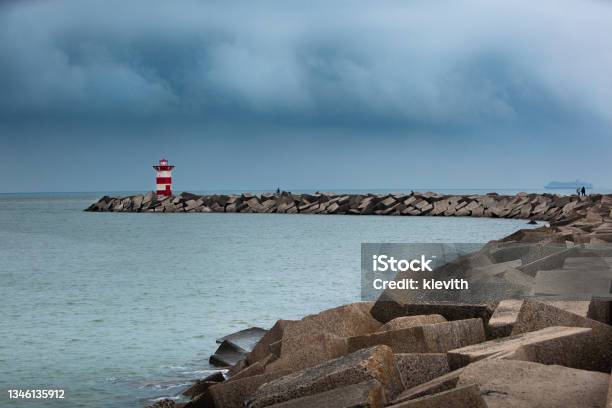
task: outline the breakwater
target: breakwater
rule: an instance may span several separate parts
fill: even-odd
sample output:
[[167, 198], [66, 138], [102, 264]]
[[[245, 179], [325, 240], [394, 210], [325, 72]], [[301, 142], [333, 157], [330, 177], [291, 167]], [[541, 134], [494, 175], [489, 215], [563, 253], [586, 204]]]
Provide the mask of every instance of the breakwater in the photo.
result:
[[[610, 373], [612, 363], [612, 195], [562, 196], [548, 194], [486, 195], [443, 195], [432, 193], [343, 195], [339, 194], [219, 195], [203, 196], [185, 193], [175, 197], [159, 198], [152, 194], [115, 198], [105, 196], [86, 210], [90, 211], [143, 212], [207, 212], [441, 216], [466, 216], [547, 220], [551, 225], [518, 231], [498, 241], [491, 241], [480, 250], [463, 256], [435, 271], [439, 277], [463, 276], [489, 296], [483, 299], [457, 297], [442, 301], [424, 301], [405, 290], [385, 290], [375, 302], [359, 302], [327, 310], [296, 320], [279, 320], [268, 331], [254, 328], [221, 338], [211, 362], [225, 366], [227, 371], [198, 379], [183, 393], [189, 402], [159, 401], [154, 408], [325, 407], [457, 407], [461, 408], [519, 406], [531, 407], [602, 406], [612, 399]], [[400, 272], [394, 280], [405, 278]]]
[[570, 222], [586, 216], [587, 211], [600, 208], [603, 212], [609, 211], [612, 204], [612, 195], [593, 195], [584, 197], [521, 193], [514, 195], [500, 195], [493, 193], [482, 195], [445, 195], [433, 193], [389, 194], [336, 194], [332, 193], [300, 194], [283, 193], [279, 194], [201, 195], [185, 193], [172, 197], [160, 197], [151, 192], [143, 195], [136, 195], [124, 197], [103, 197], [89, 207], [85, 211], [119, 212], [192, 213], [196, 212], [237, 213], [286, 213], [317, 214], [438, 216], [461, 216], [530, 219], [535, 219], [552, 222]]

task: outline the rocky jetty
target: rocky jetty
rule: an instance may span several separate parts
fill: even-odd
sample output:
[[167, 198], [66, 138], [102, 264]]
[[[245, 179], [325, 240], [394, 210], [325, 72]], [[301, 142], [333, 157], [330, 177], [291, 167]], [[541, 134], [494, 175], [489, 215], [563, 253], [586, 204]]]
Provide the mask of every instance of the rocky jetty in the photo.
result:
[[197, 212], [210, 213], [285, 213], [318, 214], [440, 216], [465, 216], [503, 218], [534, 219], [552, 222], [569, 222], [582, 218], [588, 211], [593, 214], [608, 216], [612, 201], [612, 195], [564, 196], [548, 194], [534, 194], [520, 193], [516, 195], [500, 195], [493, 193], [482, 195], [444, 195], [432, 193], [392, 194], [335, 194], [331, 193], [301, 194], [282, 193], [277, 195], [271, 194], [253, 195], [249, 194], [233, 195], [199, 195], [184, 193], [174, 197], [158, 196], [152, 192], [146, 194], [124, 197], [103, 197], [89, 207], [85, 211], [114, 212], [193, 213]]
[[[386, 195], [283, 194], [279, 195], [200, 196], [185, 194], [160, 200], [152, 194], [121, 198], [105, 197], [90, 207], [88, 211], [183, 212], [219, 212], [474, 216], [547, 220], [551, 225], [518, 231], [501, 240], [488, 243], [482, 249], [440, 267], [440, 273], [451, 275], [458, 272], [476, 281], [484, 279], [509, 283], [527, 290], [527, 296], [491, 302], [426, 302], [414, 300], [409, 291], [387, 290], [374, 302], [360, 302], [326, 310], [299, 320], [279, 320], [270, 330], [250, 329], [219, 339], [220, 348], [211, 361], [228, 365], [228, 371], [195, 381], [185, 392], [190, 402], [159, 401], [157, 407], [207, 408], [262, 407], [291, 408], [329, 407], [340, 408], [369, 407], [414, 408], [591, 407], [612, 408], [612, 196], [599, 194], [585, 197], [540, 194], [455, 196], [434, 194]], [[561, 293], [578, 294], [577, 298], [559, 297]]]

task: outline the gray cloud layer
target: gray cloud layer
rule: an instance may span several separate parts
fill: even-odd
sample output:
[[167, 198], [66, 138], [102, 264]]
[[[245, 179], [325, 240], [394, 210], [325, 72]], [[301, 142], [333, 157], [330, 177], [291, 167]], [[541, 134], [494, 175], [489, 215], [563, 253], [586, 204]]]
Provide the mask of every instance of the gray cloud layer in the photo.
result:
[[609, 126], [612, 121], [612, 4], [595, 0], [485, 1], [393, 1], [373, 2], [335, 1], [280, 2], [122, 1], [56, 1], [11, 2], [0, 7], [0, 117], [18, 121], [34, 117], [63, 121], [106, 118], [144, 121], [161, 118], [169, 120], [285, 122], [324, 125], [341, 125], [366, 122], [433, 127], [520, 125], [596, 122]]

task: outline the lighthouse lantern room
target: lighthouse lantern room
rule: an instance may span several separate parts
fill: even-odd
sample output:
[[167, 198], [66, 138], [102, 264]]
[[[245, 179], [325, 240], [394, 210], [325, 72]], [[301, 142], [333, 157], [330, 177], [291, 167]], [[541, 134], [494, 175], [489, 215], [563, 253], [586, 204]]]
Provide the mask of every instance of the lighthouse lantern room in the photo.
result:
[[172, 171], [175, 166], [169, 164], [166, 159], [161, 159], [158, 165], [152, 166], [156, 171], [156, 192], [158, 196], [172, 196], [172, 180], [171, 175]]

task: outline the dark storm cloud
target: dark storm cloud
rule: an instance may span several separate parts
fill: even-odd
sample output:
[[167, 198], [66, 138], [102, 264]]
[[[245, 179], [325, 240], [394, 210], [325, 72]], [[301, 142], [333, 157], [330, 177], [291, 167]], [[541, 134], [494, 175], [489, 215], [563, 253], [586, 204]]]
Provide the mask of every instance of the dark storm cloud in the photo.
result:
[[342, 124], [365, 121], [441, 126], [597, 120], [609, 123], [612, 117], [612, 50], [607, 39], [612, 38], [612, 8], [610, 3], [586, 0], [558, 0], [501, 2], [479, 1], [346, 2], [342, 1], [275, 2], [59, 1], [10, 2], [0, 8], [0, 115], [6, 119], [41, 117], [56, 120], [89, 120], [101, 118], [140, 120], [189, 118], [204, 121], [249, 120], [281, 123], [285, 121], [327, 124]]

